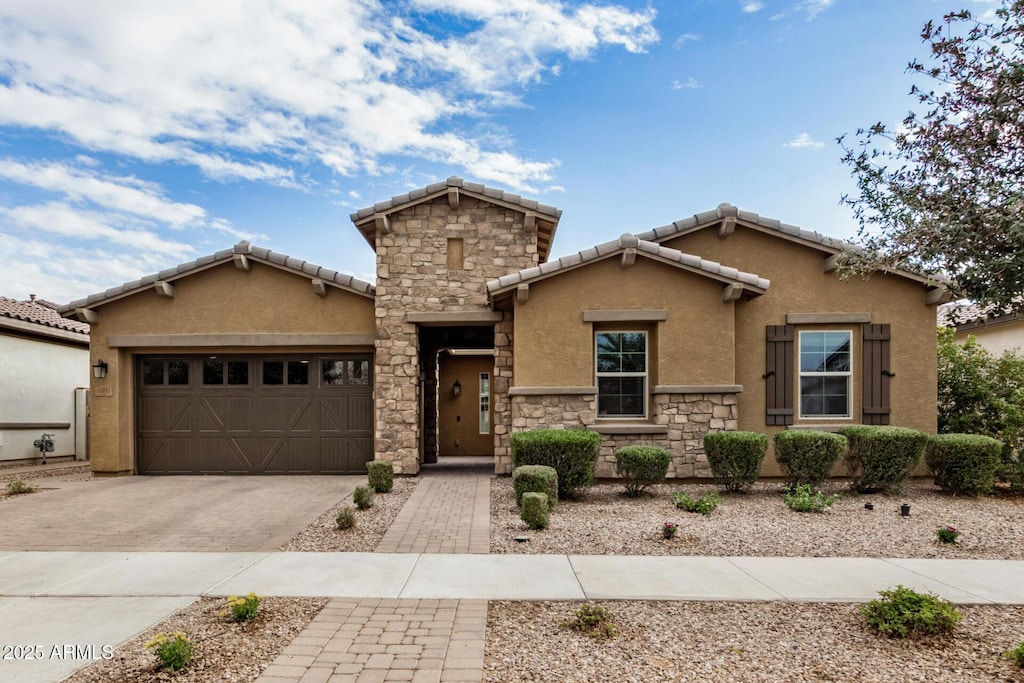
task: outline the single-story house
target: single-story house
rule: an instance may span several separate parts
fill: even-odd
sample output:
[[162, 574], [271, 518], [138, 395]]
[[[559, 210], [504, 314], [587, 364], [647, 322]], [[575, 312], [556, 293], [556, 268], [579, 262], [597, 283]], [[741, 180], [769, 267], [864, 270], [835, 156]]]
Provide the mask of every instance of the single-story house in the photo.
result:
[[0, 296], [0, 463], [14, 461], [35, 461], [45, 454], [33, 445], [46, 434], [51, 435], [54, 450], [44, 455], [49, 458], [75, 458], [83, 460], [87, 458], [87, 432], [86, 405], [89, 382], [89, 325], [60, 316], [56, 305], [31, 295], [27, 301]]
[[1016, 353], [1024, 353], [1024, 315], [1017, 313], [1008, 313], [993, 306], [983, 307], [968, 301], [941, 304], [938, 309], [938, 321], [940, 326], [956, 328], [955, 339], [961, 343], [965, 342], [968, 336], [974, 336], [980, 346], [997, 355], [1010, 351]]
[[[351, 219], [377, 256], [376, 286], [243, 242], [229, 249], [69, 304], [62, 311], [92, 324], [92, 362], [105, 361], [109, 374], [93, 381], [93, 469], [99, 473], [360, 473], [371, 458], [391, 460], [397, 473], [414, 474], [441, 455], [490, 455], [499, 474], [511, 471], [510, 433], [540, 427], [584, 428], [603, 434], [598, 475], [613, 475], [613, 450], [631, 442], [662, 445], [672, 453], [671, 477], [709, 476], [702, 436], [716, 430], [836, 429], [849, 424], [891, 424], [936, 431], [936, 306], [947, 294], [941, 284], [910, 272], [879, 272], [866, 279], [839, 279], [834, 266], [841, 242], [725, 205], [639, 235], [627, 235], [567, 257], [549, 259], [561, 212], [550, 206], [454, 177], [357, 211]], [[763, 473], [779, 472], [771, 460]]]

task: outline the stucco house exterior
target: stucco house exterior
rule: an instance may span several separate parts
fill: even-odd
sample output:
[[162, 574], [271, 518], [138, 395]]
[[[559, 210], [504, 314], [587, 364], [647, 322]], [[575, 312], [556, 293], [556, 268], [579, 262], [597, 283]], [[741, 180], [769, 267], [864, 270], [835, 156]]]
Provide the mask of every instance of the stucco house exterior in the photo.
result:
[[56, 305], [31, 296], [27, 301], [0, 296], [0, 462], [41, 460], [42, 454], [32, 443], [51, 433], [54, 449], [47, 457], [85, 459], [87, 455], [86, 391], [89, 385], [89, 325], [59, 316]]
[[962, 301], [943, 304], [938, 308], [938, 317], [939, 325], [956, 329], [955, 339], [961, 343], [965, 342], [968, 336], [974, 336], [979, 345], [996, 355], [1000, 355], [1008, 351], [1016, 353], [1024, 353], [1024, 315], [1003, 312], [993, 307], [983, 307], [970, 302]]
[[[612, 476], [614, 449], [629, 443], [654, 443], [671, 451], [671, 477], [710, 476], [701, 442], [708, 431], [738, 429], [767, 432], [797, 428], [835, 429], [850, 424], [891, 424], [936, 431], [935, 307], [946, 297], [943, 286], [913, 273], [893, 272], [842, 281], [833, 270], [840, 242], [726, 205], [642, 234], [624, 236], [556, 261], [549, 258], [561, 211], [528, 199], [454, 177], [354, 212], [351, 220], [377, 255], [376, 286], [245, 243], [67, 305], [62, 311], [92, 324], [92, 357], [109, 363], [108, 377], [93, 382], [93, 470], [99, 473], [362, 473], [369, 458], [391, 460], [400, 474], [414, 474], [441, 455], [491, 455], [497, 473], [511, 472], [510, 433], [540, 427], [588, 428], [603, 434], [598, 476]], [[779, 472], [771, 460], [764, 474]]]

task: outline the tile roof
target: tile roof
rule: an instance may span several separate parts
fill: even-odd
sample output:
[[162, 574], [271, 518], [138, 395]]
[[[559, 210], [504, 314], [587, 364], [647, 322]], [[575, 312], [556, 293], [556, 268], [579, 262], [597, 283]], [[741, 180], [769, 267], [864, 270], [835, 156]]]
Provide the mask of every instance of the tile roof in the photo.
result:
[[[822, 248], [826, 251], [833, 253], [848, 251], [860, 253], [862, 249], [853, 243], [830, 237], [751, 212], [742, 210], [729, 203], [722, 203], [716, 209], [696, 214], [691, 216], [637, 235], [640, 239], [660, 242], [675, 236], [688, 233], [731, 217], [746, 224], [762, 229], [766, 232], [776, 234], [784, 238]], [[949, 280], [941, 275], [920, 273], [901, 269], [894, 269], [889, 272], [934, 286], [949, 284]]]
[[1021, 318], [1021, 314], [1009, 314], [998, 306], [994, 304], [983, 306], [967, 300], [963, 300], [940, 305], [937, 310], [938, 318], [938, 324], [945, 327], [974, 326], [982, 324], [989, 320], [1004, 319], [1000, 322]]
[[89, 296], [57, 308], [60, 313], [66, 315], [78, 308], [90, 308], [107, 302], [151, 287], [158, 281], [171, 281], [207, 267], [231, 260], [237, 255], [244, 255], [254, 260], [278, 267], [312, 279], [317, 278], [337, 285], [343, 288], [372, 298], [375, 293], [374, 285], [317, 265], [260, 247], [255, 246], [243, 240], [232, 248], [188, 262]]
[[34, 294], [29, 301], [22, 301], [0, 296], [0, 317], [9, 318], [85, 335], [89, 334], [90, 326], [86, 323], [61, 317], [58, 311], [58, 305], [44, 300], [35, 299]]
[[769, 280], [752, 274], [654, 243], [629, 234], [624, 234], [618, 240], [610, 241], [568, 256], [498, 278], [487, 282], [488, 293], [493, 295], [523, 283], [527, 283], [621, 253], [628, 248], [635, 248], [638, 254], [643, 254], [687, 268], [700, 271], [714, 277], [730, 280], [750, 287], [755, 290], [767, 290], [770, 284]]
[[358, 222], [377, 213], [389, 213], [400, 207], [446, 190], [452, 186], [498, 201], [520, 206], [525, 210], [534, 211], [557, 220], [561, 215], [561, 210], [548, 205], [541, 204], [533, 200], [523, 198], [519, 195], [487, 187], [481, 184], [468, 182], [457, 176], [452, 176], [444, 181], [432, 184], [409, 192], [358, 210], [350, 215], [352, 222]]

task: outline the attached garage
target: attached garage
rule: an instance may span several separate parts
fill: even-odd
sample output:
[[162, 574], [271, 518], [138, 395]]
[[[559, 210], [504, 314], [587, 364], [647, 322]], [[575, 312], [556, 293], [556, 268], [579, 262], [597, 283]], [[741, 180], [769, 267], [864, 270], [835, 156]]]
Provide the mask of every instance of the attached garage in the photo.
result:
[[366, 474], [366, 463], [374, 458], [373, 362], [376, 337], [373, 284], [243, 242], [234, 247], [73, 303], [76, 316], [92, 321], [91, 365], [104, 368], [93, 380], [90, 422], [93, 472], [100, 474]]
[[372, 356], [365, 355], [243, 355], [213, 356], [138, 356], [137, 361], [137, 473], [145, 474], [363, 474], [366, 462], [373, 459]]

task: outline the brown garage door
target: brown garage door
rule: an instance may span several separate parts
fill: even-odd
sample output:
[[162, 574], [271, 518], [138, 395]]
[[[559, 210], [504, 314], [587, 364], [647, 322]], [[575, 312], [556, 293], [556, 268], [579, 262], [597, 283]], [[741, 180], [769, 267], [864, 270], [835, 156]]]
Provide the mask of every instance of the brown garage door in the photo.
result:
[[137, 471], [141, 474], [327, 474], [366, 473], [365, 463], [373, 458], [372, 356], [366, 355], [208, 356], [144, 356], [137, 358]]

